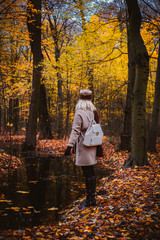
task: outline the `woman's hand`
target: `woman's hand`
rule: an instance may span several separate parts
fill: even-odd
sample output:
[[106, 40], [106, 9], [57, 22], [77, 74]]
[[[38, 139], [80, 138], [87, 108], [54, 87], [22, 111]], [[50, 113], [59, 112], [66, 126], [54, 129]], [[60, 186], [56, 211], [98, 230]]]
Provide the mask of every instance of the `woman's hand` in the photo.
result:
[[100, 146], [97, 146], [96, 156], [99, 157], [103, 157], [104, 156], [103, 152], [103, 148], [102, 145], [98, 145]]
[[67, 147], [64, 154], [66, 156], [70, 156], [71, 154], [72, 147], [68, 146]]

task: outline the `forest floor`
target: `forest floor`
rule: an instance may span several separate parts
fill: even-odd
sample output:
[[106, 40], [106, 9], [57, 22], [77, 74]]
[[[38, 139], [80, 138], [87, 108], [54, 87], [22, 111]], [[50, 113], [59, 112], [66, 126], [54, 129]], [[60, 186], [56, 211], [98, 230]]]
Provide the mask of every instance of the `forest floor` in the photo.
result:
[[[79, 208], [80, 202], [84, 200], [84, 198], [76, 201], [65, 210], [60, 213], [60, 220], [56, 223], [51, 223], [45, 226], [36, 226], [31, 229], [27, 228], [24, 230], [7, 230], [0, 233], [0, 239], [34, 239], [39, 240], [62, 239], [78, 240], [89, 239], [101, 239], [117, 239], [121, 240], [132, 239], [136, 240], [140, 239], [147, 240], [156, 240], [160, 239], [160, 153], [152, 154], [148, 153], [149, 161], [152, 167], [137, 167], [122, 170], [123, 165], [129, 154], [128, 152], [118, 151], [118, 141], [106, 137], [104, 143], [104, 157], [98, 159], [98, 163], [105, 168], [109, 168], [115, 171], [110, 176], [102, 179], [97, 189], [97, 204], [95, 207]], [[44, 154], [53, 153], [57, 155], [63, 155], [67, 140], [65, 140], [48, 140], [38, 141], [37, 147], [36, 151]], [[8, 162], [10, 162], [10, 156], [0, 149], [0, 177], [7, 174]], [[14, 171], [21, 163], [20, 158], [12, 157], [11, 169]], [[1, 195], [0, 197], [0, 201], [4, 201], [5, 196]], [[15, 137], [16, 141], [22, 141], [17, 137]]]

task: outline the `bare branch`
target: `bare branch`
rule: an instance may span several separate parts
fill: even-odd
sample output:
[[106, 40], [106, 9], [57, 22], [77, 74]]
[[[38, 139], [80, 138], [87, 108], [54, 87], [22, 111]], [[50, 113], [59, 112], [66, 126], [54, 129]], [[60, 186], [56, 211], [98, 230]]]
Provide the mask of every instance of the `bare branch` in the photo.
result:
[[160, 11], [159, 11], [155, 9], [148, 3], [144, 0], [142, 0], [147, 6], [155, 12], [159, 14], [160, 14]]
[[[0, 15], [1, 14], [5, 11], [18, 0], [14, 0], [13, 2], [6, 7], [0, 11]], [[1, 3], [2, 3], [2, 2], [1, 1]]]

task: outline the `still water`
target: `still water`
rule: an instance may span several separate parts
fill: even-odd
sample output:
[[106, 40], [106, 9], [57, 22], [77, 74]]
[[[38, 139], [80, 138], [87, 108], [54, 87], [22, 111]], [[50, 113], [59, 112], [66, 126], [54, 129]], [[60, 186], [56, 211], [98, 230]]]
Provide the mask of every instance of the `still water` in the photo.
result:
[[[57, 221], [59, 216], [59, 212], [77, 199], [83, 196], [85, 192], [85, 188], [84, 179], [80, 168], [75, 166], [73, 159], [67, 159], [63, 157], [25, 157], [22, 162], [24, 163], [11, 175], [9, 176], [7, 180], [0, 182], [0, 192], [4, 195], [7, 200], [3, 201], [0, 201], [0, 229], [21, 229], [40, 224], [48, 224], [54, 221]], [[110, 174], [110, 172], [105, 169], [100, 169], [97, 165], [95, 169], [98, 180], [99, 179]]]

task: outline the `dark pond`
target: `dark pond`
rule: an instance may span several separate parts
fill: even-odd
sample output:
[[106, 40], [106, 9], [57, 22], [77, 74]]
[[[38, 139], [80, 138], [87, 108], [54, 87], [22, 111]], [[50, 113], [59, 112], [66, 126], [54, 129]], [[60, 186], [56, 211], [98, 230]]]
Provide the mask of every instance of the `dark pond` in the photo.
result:
[[[40, 224], [48, 224], [54, 221], [58, 220], [59, 212], [74, 201], [84, 195], [85, 191], [84, 179], [80, 168], [75, 166], [73, 159], [67, 160], [63, 157], [24, 157], [22, 162], [23, 162], [22, 166], [17, 169], [12, 175], [8, 176], [8, 179], [0, 182], [0, 190], [1, 194], [4, 194], [7, 200], [3, 201], [0, 201], [0, 229], [22, 229], [26, 227], [31, 227]], [[98, 179], [106, 176], [111, 173], [105, 169], [106, 170], [95, 167], [96, 173]]]

